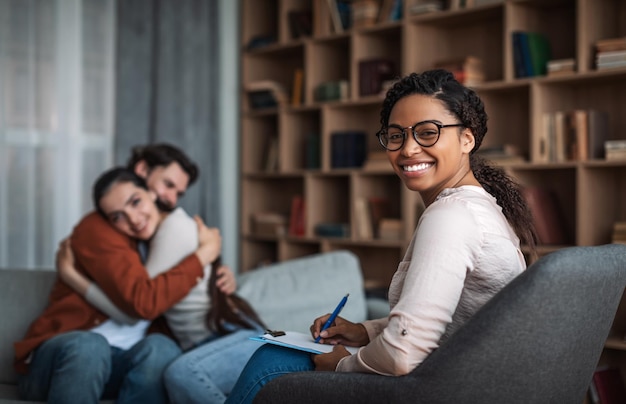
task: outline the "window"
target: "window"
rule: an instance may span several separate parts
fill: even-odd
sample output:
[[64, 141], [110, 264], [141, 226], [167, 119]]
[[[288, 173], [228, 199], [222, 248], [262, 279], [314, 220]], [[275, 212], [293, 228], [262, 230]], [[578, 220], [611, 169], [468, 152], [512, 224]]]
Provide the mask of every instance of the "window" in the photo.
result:
[[115, 0], [0, 0], [0, 261], [0, 268], [53, 268], [55, 251], [60, 240], [70, 234], [73, 226], [92, 207], [90, 193], [92, 183], [98, 174], [111, 165], [113, 140]]

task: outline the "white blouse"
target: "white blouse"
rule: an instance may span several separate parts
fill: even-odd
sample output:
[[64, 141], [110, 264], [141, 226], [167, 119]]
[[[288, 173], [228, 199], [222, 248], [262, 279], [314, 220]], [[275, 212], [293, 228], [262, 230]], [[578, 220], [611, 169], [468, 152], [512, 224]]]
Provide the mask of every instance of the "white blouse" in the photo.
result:
[[375, 373], [386, 375], [402, 375], [410, 372], [497, 292], [526, 268], [525, 260], [520, 248], [520, 241], [508, 223], [494, 197], [478, 186], [463, 186], [443, 190], [437, 198], [424, 212], [420, 219], [404, 258], [393, 277], [389, 290], [390, 313], [387, 318], [363, 322], [371, 342], [359, 350], [357, 354], [343, 358], [337, 366], [336, 371]]

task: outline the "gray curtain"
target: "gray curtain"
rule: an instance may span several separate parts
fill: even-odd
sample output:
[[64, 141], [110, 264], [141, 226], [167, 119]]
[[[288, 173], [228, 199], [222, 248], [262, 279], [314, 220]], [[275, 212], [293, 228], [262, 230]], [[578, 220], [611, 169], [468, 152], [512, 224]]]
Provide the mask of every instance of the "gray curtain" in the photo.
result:
[[115, 163], [125, 164], [132, 146], [139, 144], [158, 142], [167, 142], [182, 148], [200, 167], [200, 178], [180, 202], [189, 214], [200, 214], [208, 225], [217, 226], [220, 218], [219, 195], [219, 151], [217, 89], [219, 84], [218, 37], [218, 0], [122, 0], [117, 2], [117, 39], [115, 153]]

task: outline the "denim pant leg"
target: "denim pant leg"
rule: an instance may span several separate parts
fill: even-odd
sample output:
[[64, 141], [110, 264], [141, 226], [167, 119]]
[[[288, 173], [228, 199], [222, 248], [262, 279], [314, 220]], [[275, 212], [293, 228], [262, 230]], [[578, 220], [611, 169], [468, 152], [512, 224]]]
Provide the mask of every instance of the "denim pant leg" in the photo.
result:
[[112, 374], [103, 397], [108, 399], [117, 397], [116, 403], [120, 404], [131, 403], [145, 403], [156, 404], [168, 402], [167, 395], [163, 383], [163, 372], [170, 363], [181, 354], [181, 350], [174, 341], [162, 334], [150, 334], [137, 343], [128, 350], [112, 348]]
[[262, 344], [248, 338], [262, 333], [262, 329], [239, 329], [230, 334], [212, 339], [200, 345], [185, 353], [171, 364], [166, 370], [164, 380], [170, 400], [175, 404], [193, 404], [197, 403], [214, 404], [219, 404], [223, 403], [250, 357]]
[[111, 372], [111, 349], [105, 338], [98, 334], [87, 331], [73, 331], [66, 333], [60, 334], [42, 343], [36, 350], [27, 374], [19, 377], [18, 384], [20, 399], [38, 401], [46, 401], [50, 403], [98, 403]]
[[236, 403], [240, 404], [247, 403], [252, 403], [254, 398], [263, 386], [275, 378], [285, 374], [303, 371], [311, 371], [315, 369], [310, 353], [292, 349], [269, 344], [263, 344], [254, 354], [245, 367], [226, 402], [227, 404]]

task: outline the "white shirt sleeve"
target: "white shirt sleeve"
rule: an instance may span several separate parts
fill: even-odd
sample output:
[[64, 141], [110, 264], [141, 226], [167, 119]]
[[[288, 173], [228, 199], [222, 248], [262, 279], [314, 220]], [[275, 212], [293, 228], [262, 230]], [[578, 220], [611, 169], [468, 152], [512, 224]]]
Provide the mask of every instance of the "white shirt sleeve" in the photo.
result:
[[[398, 268], [390, 287], [390, 301], [393, 307], [388, 318], [388, 323], [381, 333], [355, 354], [342, 359], [337, 366], [337, 371], [351, 371], [389, 375], [400, 375], [407, 374], [423, 361], [437, 346], [440, 339], [452, 319], [463, 290], [466, 274], [473, 269], [474, 256], [481, 243], [481, 236], [473, 216], [461, 201], [444, 201], [432, 205], [423, 215], [414, 235], [412, 246]], [[399, 292], [399, 296], [391, 296]]]

